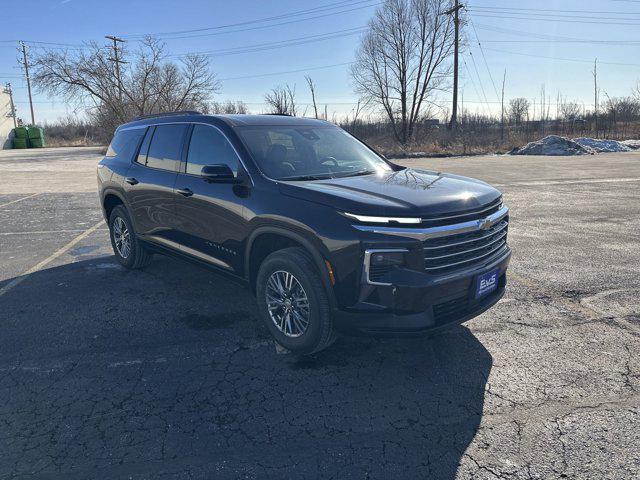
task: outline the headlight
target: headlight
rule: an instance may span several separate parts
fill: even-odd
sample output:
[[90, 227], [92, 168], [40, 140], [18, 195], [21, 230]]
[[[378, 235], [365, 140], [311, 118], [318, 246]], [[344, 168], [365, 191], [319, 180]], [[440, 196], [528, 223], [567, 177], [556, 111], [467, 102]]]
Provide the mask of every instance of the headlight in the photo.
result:
[[344, 211], [344, 215], [348, 217], [364, 223], [375, 223], [386, 224], [390, 223], [409, 224], [418, 224], [422, 223], [422, 219], [413, 217], [388, 217], [370, 216], [358, 215], [345, 212]]

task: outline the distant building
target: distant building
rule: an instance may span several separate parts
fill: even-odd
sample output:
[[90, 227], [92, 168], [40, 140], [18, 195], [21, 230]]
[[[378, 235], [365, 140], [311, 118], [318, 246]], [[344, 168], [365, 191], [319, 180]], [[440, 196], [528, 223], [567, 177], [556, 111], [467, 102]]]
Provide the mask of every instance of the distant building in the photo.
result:
[[11, 135], [14, 127], [13, 123], [13, 119], [11, 116], [11, 107], [10, 98], [8, 94], [4, 92], [4, 90], [0, 88], [0, 149], [11, 148]]

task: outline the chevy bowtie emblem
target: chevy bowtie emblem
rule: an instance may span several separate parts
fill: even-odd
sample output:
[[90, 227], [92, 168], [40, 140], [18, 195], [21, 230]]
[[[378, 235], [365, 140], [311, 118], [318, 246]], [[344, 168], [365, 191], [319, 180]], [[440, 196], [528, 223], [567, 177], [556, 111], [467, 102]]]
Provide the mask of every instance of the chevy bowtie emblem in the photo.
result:
[[492, 224], [491, 220], [488, 218], [483, 218], [485, 219], [478, 220], [478, 228], [481, 230], [488, 230], [490, 227], [491, 229]]

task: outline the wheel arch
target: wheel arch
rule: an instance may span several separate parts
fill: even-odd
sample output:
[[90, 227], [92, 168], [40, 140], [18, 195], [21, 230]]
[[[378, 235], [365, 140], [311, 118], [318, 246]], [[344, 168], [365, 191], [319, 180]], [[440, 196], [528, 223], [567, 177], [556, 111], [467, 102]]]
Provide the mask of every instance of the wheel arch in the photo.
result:
[[120, 193], [112, 189], [108, 189], [103, 192], [101, 204], [103, 211], [104, 216], [107, 222], [109, 221], [110, 214], [116, 206], [121, 205], [126, 207], [126, 203], [123, 197]]
[[306, 251], [312, 258], [317, 268], [328, 296], [331, 307], [335, 307], [337, 304], [334, 291], [330, 279], [324, 257], [311, 240], [296, 232], [284, 228], [267, 226], [258, 228], [252, 232], [248, 239], [245, 252], [245, 276], [253, 293], [255, 294], [257, 273], [262, 262], [268, 255], [276, 251], [291, 247], [299, 247]]

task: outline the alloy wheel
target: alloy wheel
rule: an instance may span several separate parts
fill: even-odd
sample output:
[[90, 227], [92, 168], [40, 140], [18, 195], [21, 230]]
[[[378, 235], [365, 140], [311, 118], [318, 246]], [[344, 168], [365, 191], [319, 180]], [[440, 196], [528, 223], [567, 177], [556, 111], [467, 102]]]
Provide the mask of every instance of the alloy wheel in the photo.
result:
[[289, 337], [299, 337], [304, 334], [307, 329], [309, 324], [310, 310], [309, 300], [305, 291], [298, 279], [290, 272], [280, 270], [272, 273], [267, 281], [265, 292], [267, 308], [271, 319], [277, 328], [285, 335]]
[[120, 256], [125, 259], [128, 258], [131, 252], [131, 240], [130, 233], [124, 220], [120, 217], [116, 217], [113, 223], [113, 230], [114, 242], [117, 250]]

